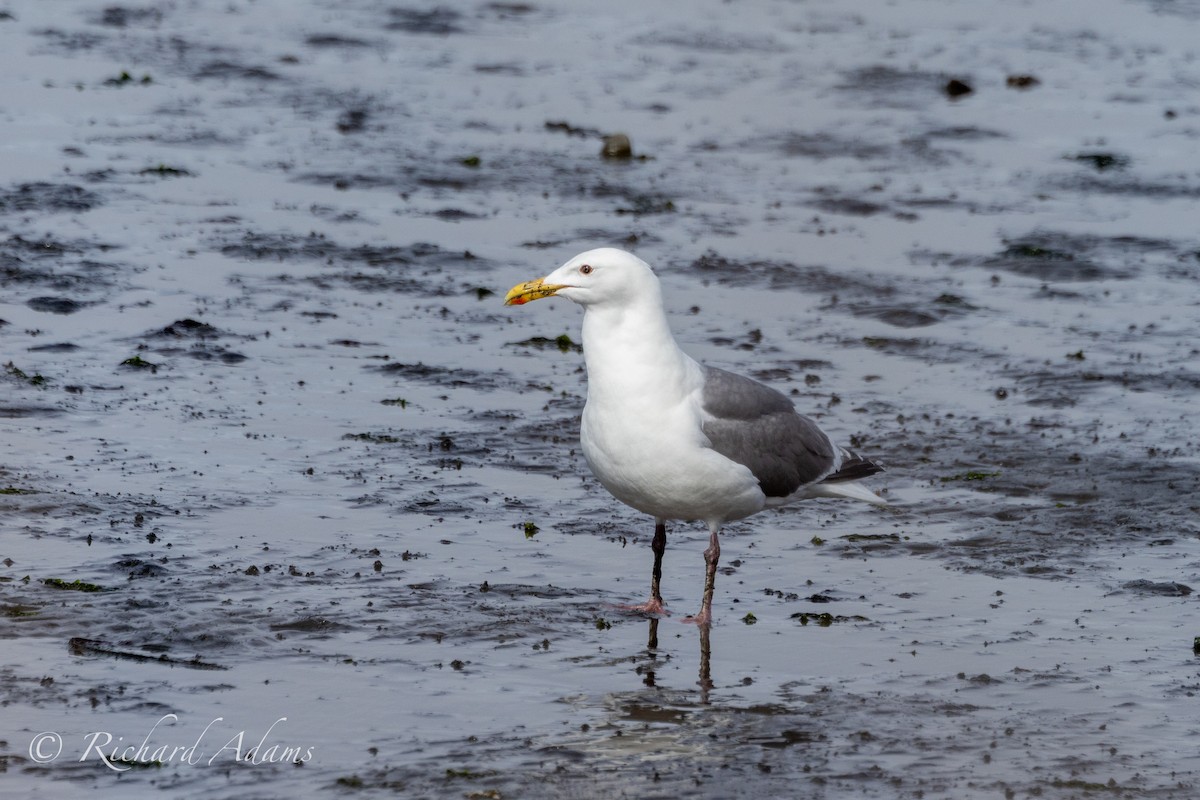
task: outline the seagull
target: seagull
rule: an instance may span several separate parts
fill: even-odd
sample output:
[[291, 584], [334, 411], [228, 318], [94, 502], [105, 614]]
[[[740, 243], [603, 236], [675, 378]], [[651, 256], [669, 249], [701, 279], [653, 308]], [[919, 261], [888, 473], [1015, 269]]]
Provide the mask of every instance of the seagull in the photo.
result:
[[580, 428], [581, 449], [594, 476], [616, 499], [655, 519], [650, 600], [627, 609], [655, 616], [666, 614], [660, 589], [667, 520], [704, 521], [711, 535], [705, 552], [706, 576], [700, 613], [685, 619], [708, 630], [712, 620], [712, 601], [720, 552], [719, 533], [722, 524], [809, 497], [851, 498], [885, 506], [884, 500], [857, 481], [882, 471], [882, 467], [838, 445], [811, 419], [798, 413], [786, 395], [748, 377], [698, 363], [681, 350], [670, 330], [658, 279], [647, 263], [622, 249], [599, 248], [579, 254], [545, 277], [516, 285], [506, 294], [505, 305], [518, 305], [556, 295], [583, 306], [582, 343], [587, 375], [587, 397]]

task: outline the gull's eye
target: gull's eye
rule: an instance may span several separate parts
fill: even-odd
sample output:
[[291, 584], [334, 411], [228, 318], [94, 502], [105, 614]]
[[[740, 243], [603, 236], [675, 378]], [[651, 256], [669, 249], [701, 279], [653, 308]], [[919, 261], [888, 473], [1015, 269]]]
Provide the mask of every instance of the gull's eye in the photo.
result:
[[590, 264], [584, 264], [579, 267], [579, 272], [584, 275], [588, 275], [592, 273], [593, 268]]

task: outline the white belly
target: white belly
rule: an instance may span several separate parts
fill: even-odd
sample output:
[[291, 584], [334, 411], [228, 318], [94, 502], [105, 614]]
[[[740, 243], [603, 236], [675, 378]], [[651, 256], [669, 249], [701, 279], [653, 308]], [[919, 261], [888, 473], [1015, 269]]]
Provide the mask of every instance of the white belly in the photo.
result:
[[648, 417], [644, 414], [597, 413], [590, 405], [584, 408], [581, 430], [582, 451], [591, 469], [602, 485], [619, 500], [642, 512], [661, 519], [700, 520], [716, 524], [754, 514], [764, 507], [765, 497], [749, 469], [722, 456], [707, 446], [697, 420], [685, 404]]

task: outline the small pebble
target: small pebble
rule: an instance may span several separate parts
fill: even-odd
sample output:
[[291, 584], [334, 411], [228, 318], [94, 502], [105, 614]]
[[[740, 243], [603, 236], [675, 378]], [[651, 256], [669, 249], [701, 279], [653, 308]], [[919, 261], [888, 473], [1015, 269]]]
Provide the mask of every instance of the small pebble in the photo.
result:
[[627, 159], [632, 158], [632, 148], [630, 140], [628, 136], [621, 133], [607, 135], [604, 138], [601, 153], [602, 157], [608, 159]]

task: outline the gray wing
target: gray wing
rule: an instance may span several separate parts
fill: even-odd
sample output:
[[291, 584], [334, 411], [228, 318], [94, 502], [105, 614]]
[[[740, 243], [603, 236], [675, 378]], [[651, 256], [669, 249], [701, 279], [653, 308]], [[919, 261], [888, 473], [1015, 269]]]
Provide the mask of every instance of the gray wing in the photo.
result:
[[716, 452], [749, 468], [768, 497], [786, 497], [805, 485], [825, 479], [836, 479], [841, 473], [831, 474], [837, 459], [835, 449], [828, 437], [812, 420], [797, 413], [791, 401], [783, 394], [754, 380], [716, 368], [704, 367], [704, 383], [702, 391], [702, 407], [708, 416], [701, 426]]

